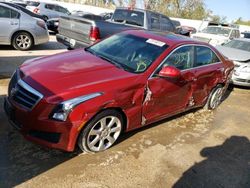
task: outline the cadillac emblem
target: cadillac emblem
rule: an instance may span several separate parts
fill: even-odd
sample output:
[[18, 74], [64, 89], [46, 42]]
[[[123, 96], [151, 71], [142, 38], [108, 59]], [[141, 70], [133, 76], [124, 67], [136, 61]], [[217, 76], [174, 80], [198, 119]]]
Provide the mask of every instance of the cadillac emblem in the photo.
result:
[[10, 97], [14, 97], [14, 96], [17, 92], [18, 91], [16, 87], [13, 87], [10, 92]]

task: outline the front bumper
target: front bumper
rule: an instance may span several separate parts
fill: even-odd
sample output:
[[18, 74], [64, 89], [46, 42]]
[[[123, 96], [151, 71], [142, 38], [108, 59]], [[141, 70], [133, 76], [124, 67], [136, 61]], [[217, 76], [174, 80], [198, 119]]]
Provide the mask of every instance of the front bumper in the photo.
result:
[[242, 86], [250, 87], [250, 77], [249, 73], [240, 73], [240, 75], [238, 76], [234, 74], [233, 75], [231, 81], [231, 83], [235, 85]]
[[22, 133], [26, 139], [41, 145], [48, 147], [55, 148], [68, 151], [72, 151], [74, 150], [79, 131], [78, 128], [80, 124], [80, 121], [72, 123], [68, 121], [64, 122], [55, 121], [48, 118], [46, 118], [48, 113], [51, 109], [50, 107], [46, 110], [44, 110], [45, 107], [42, 100], [40, 105], [38, 105], [31, 111], [26, 111], [21, 108], [12, 101], [8, 96], [4, 102], [4, 109], [12, 126]]
[[68, 37], [64, 36], [60, 34], [58, 34], [57, 33], [56, 38], [58, 42], [63, 44], [69, 48], [75, 49], [76, 48], [82, 48], [87, 47], [92, 44], [90, 44], [75, 40], [76, 39], [72, 39]]

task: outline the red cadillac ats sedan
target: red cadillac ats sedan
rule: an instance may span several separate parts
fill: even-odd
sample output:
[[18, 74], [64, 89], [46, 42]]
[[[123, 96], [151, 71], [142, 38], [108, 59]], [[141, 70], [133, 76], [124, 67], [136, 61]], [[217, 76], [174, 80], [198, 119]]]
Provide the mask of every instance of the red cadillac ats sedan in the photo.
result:
[[22, 133], [26, 139], [42, 145], [72, 152], [77, 144], [83, 151], [96, 152], [106, 150], [114, 144], [122, 133], [145, 126], [160, 120], [191, 109], [204, 106], [208, 109], [213, 109], [218, 106], [227, 87], [233, 70], [233, 63], [225, 58], [214, 48], [208, 44], [170, 33], [157, 33], [146, 31], [127, 31], [112, 36], [89, 47], [55, 55], [35, 59], [27, 61], [16, 70], [10, 81], [8, 95], [5, 100], [4, 108], [12, 125]]

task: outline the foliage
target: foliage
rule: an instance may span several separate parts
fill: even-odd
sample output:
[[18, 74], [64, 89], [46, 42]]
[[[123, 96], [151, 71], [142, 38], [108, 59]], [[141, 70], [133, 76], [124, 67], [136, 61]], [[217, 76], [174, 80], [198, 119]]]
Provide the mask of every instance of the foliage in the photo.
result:
[[242, 20], [241, 16], [240, 18], [238, 18], [235, 22], [235, 24], [243, 25], [247, 25], [250, 26], [250, 20], [246, 21]]

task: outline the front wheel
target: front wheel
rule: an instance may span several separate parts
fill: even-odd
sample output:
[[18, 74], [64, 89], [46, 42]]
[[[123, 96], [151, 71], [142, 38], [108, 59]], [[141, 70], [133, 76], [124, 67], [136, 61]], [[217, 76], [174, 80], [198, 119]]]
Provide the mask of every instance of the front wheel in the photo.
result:
[[219, 85], [215, 87], [211, 92], [208, 98], [207, 102], [205, 106], [205, 109], [212, 109], [212, 110], [218, 107], [220, 104], [222, 100], [223, 92], [224, 88], [220, 85]]
[[117, 111], [113, 110], [105, 110], [100, 113], [91, 120], [80, 134], [78, 141], [79, 146], [82, 151], [91, 152], [98, 152], [103, 151], [111, 147], [116, 141], [120, 135], [122, 131], [124, 122], [123, 119], [122, 115]]

